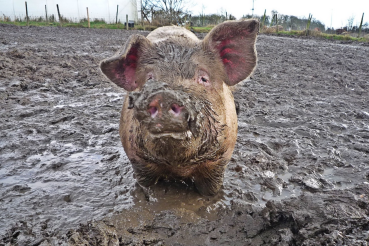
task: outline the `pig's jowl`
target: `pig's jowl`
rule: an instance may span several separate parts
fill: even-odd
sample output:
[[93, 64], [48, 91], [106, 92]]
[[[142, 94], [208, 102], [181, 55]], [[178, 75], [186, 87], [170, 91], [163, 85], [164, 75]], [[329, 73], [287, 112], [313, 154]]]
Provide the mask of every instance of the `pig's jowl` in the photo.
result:
[[255, 44], [260, 24], [255, 20], [229, 21], [216, 26], [203, 40], [199, 40], [192, 32], [180, 27], [161, 27], [146, 36], [132, 35], [122, 49], [111, 58], [102, 61], [101, 70], [111, 81], [128, 91], [121, 113], [119, 132], [124, 149], [132, 164], [138, 183], [147, 187], [153, 185], [161, 178], [193, 182], [200, 193], [204, 195], [214, 195], [222, 186], [224, 170], [232, 155], [237, 137], [237, 118], [234, 100], [230, 87], [248, 78], [254, 70], [257, 62]]

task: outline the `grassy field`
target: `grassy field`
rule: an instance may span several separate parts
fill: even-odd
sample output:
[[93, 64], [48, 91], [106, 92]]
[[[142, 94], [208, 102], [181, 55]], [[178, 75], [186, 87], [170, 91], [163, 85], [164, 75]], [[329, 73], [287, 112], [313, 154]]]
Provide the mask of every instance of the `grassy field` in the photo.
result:
[[[313, 31], [309, 31], [308, 36], [312, 36], [319, 37], [331, 40], [355, 41], [362, 42], [369, 42], [369, 36], [368, 34], [359, 38], [351, 36], [350, 34], [339, 35]], [[54, 21], [50, 22], [35, 20], [30, 20], [28, 25], [33, 26], [54, 26], [73, 27], [88, 28], [88, 21], [86, 20], [77, 23], [75, 22], [66, 21], [61, 23]], [[95, 20], [90, 22], [90, 28], [120, 29], [125, 29], [125, 25], [121, 23], [115, 24], [109, 24], [102, 20]], [[278, 31], [280, 32], [273, 31], [264, 33], [278, 35], [303, 36], [307, 36], [306, 31], [301, 31], [293, 30], [291, 31]], [[209, 32], [214, 26], [207, 26], [203, 27], [185, 27], [194, 32], [205, 33]], [[25, 21], [10, 22], [9, 20], [0, 19], [0, 23], [7, 24], [12, 24], [20, 26], [27, 26], [27, 22]], [[151, 31], [157, 28], [157, 26], [149, 26], [135, 25], [135, 27], [128, 29], [140, 30], [144, 30]], [[263, 31], [260, 32], [263, 33]]]

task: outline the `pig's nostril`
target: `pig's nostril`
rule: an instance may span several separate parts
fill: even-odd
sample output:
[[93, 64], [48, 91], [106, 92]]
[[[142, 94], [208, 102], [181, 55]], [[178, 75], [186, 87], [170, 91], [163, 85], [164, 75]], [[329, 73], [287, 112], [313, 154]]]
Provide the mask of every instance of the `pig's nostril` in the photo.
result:
[[181, 110], [182, 106], [181, 108], [180, 106], [176, 104], [172, 104], [170, 112], [177, 116], [180, 114]]
[[157, 107], [153, 106], [151, 106], [148, 111], [150, 112], [148, 113], [150, 113], [152, 118], [156, 118], [154, 117], [158, 114], [158, 110]]
[[179, 108], [177, 106], [173, 105], [171, 108], [173, 112], [174, 111], [175, 113], [179, 113]]

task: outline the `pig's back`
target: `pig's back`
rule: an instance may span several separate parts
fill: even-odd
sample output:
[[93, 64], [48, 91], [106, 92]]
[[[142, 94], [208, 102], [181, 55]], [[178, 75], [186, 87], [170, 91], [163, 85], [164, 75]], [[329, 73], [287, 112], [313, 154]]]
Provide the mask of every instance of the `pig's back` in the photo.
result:
[[170, 39], [181, 41], [184, 41], [190, 43], [196, 43], [200, 40], [196, 37], [196, 35], [186, 29], [182, 27], [174, 26], [164, 26], [166, 27], [162, 27], [158, 28], [149, 34], [147, 37], [152, 43], [156, 43], [164, 41]]

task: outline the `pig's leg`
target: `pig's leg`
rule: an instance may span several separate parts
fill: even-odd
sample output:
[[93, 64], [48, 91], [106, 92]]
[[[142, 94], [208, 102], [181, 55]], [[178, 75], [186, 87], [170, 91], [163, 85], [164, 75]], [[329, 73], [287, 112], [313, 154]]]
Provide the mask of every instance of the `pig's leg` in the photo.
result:
[[240, 107], [240, 105], [238, 101], [235, 101], [235, 104], [236, 114], [239, 115]]
[[223, 182], [224, 170], [227, 163], [222, 163], [225, 161], [221, 161], [221, 162], [214, 165], [202, 166], [198, 168], [198, 172], [195, 173], [194, 178], [194, 182], [196, 187], [200, 194], [207, 196], [211, 196], [216, 194], [219, 190]]
[[139, 185], [143, 187], [149, 187], [156, 184], [160, 177], [160, 175], [157, 175], [158, 169], [157, 171], [156, 165], [150, 164], [145, 165], [137, 162], [132, 162], [131, 160], [133, 169], [134, 169], [135, 177]]

